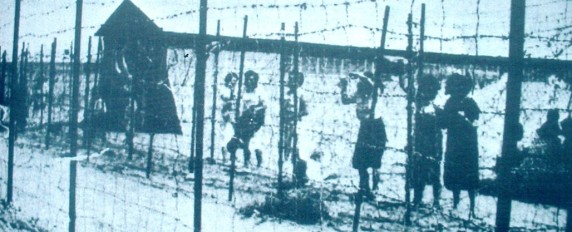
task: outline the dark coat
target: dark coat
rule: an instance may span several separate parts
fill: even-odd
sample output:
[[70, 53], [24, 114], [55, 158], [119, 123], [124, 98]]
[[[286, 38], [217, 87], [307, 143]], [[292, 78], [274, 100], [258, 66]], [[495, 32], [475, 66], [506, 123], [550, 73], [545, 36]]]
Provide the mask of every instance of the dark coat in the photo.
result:
[[381, 167], [381, 159], [385, 149], [385, 145], [387, 141], [385, 126], [382, 119], [365, 119], [361, 120], [358, 135], [358, 139], [355, 146], [354, 154], [352, 158], [352, 167], [359, 170], [362, 169], [372, 168], [376, 169]]
[[562, 150], [562, 155], [564, 156], [564, 160], [568, 165], [569, 168], [572, 172], [572, 117], [568, 117], [562, 121], [561, 124], [562, 130], [562, 134], [565, 138], [563, 143]]
[[479, 162], [478, 143], [477, 128], [471, 124], [479, 118], [480, 110], [475, 101], [470, 98], [449, 98], [445, 105], [443, 114], [440, 120], [441, 126], [447, 130], [447, 137], [444, 170], [444, 184], [447, 189], [454, 190], [472, 190], [478, 188], [479, 182]]

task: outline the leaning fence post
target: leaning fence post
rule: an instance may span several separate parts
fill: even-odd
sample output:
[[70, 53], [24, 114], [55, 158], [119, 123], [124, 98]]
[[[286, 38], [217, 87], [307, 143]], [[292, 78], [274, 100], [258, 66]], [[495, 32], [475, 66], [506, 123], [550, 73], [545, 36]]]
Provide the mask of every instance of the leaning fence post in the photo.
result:
[[55, 37], [52, 43], [51, 49], [50, 66], [48, 84], [48, 94], [47, 99], [48, 103], [47, 122], [46, 129], [45, 144], [45, 148], [48, 149], [50, 145], [50, 130], [52, 122], [52, 114], [53, 96], [55, 80], [56, 73], [55, 60], [56, 48], [57, 44], [57, 40]]
[[[245, 44], [247, 36], [247, 30], [248, 16], [244, 17], [243, 35], [242, 39], [239, 70], [238, 90], [237, 94], [235, 114], [236, 122], [240, 116], [240, 110], [241, 96], [243, 81], [244, 68], [245, 54], [246, 44]], [[228, 200], [231, 201], [232, 199], [234, 187], [234, 178], [236, 166], [236, 152], [231, 152], [231, 163], [230, 178], [229, 189]]]
[[71, 160], [70, 163], [70, 168], [69, 195], [69, 232], [73, 232], [75, 231], [76, 219], [76, 187], [77, 165], [77, 161], [75, 160]]
[[375, 85], [373, 97], [371, 105], [370, 114], [370, 118], [374, 119], [375, 111], [378, 99], [378, 90], [381, 86], [381, 71], [383, 67], [382, 61], [384, 58], [385, 46], [389, 15], [390, 11], [390, 7], [386, 5], [385, 9], [383, 23], [382, 34], [380, 43], [380, 47], [378, 49], [376, 54], [375, 67], [375, 74], [374, 72], [375, 80]]

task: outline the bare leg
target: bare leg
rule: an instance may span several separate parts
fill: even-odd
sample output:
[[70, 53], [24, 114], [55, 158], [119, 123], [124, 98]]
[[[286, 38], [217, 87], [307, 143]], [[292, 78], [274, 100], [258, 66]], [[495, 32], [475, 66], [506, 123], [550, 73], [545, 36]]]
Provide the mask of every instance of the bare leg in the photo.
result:
[[369, 175], [367, 171], [367, 169], [360, 169], [358, 170], [360, 179], [359, 182], [359, 186], [360, 190], [369, 191], [370, 191], [369, 182]]
[[244, 162], [244, 166], [247, 167], [249, 166], [250, 162], [251, 152], [249, 148], [250, 138], [243, 140], [243, 146]]
[[374, 190], [378, 190], [378, 186], [380, 181], [379, 170], [377, 169], [373, 169], [372, 172], [372, 176], [373, 182], [372, 189]]
[[453, 190], [453, 205], [454, 209], [456, 209], [460, 201], [460, 190]]
[[433, 206], [437, 208], [440, 208], [440, 202], [439, 204], [440, 199], [441, 189], [441, 184], [438, 182], [433, 184]]
[[425, 187], [425, 184], [423, 183], [415, 183], [414, 190], [414, 197], [413, 202], [415, 207], [419, 206], [421, 204], [423, 196], [423, 192]]
[[470, 190], [468, 191], [470, 202], [470, 213], [469, 217], [472, 218], [476, 217], [475, 216], [475, 210], [474, 212], [475, 206], [475, 200], [476, 194], [475, 190]]

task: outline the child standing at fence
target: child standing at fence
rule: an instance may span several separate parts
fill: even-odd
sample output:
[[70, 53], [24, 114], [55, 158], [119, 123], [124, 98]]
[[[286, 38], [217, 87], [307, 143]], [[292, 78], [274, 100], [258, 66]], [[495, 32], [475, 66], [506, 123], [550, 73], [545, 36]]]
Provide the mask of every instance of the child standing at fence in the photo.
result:
[[476, 192], [479, 184], [479, 162], [477, 128], [474, 124], [479, 119], [480, 109], [474, 100], [468, 96], [473, 86], [472, 79], [468, 76], [464, 76], [456, 73], [447, 78], [446, 85], [445, 94], [451, 95], [444, 107], [440, 121], [443, 128], [447, 130], [447, 137], [444, 170], [444, 181], [445, 187], [453, 192], [453, 198], [454, 208], [456, 208], [460, 200], [460, 191], [464, 190], [468, 191], [470, 202], [470, 215], [474, 217], [474, 212]]
[[437, 119], [436, 114], [442, 110], [433, 104], [433, 101], [436, 97], [440, 88], [440, 82], [433, 76], [425, 76], [418, 80], [418, 91], [416, 97], [416, 103], [419, 110], [415, 117], [415, 148], [415, 152], [411, 160], [413, 169], [412, 175], [412, 185], [414, 189], [414, 198], [413, 203], [417, 206], [422, 202], [423, 194], [426, 185], [432, 185], [433, 189], [433, 207], [439, 207], [439, 202], [441, 187], [440, 177], [441, 173], [442, 147], [442, 133], [437, 124]]
[[352, 159], [352, 167], [358, 170], [359, 178], [359, 194], [368, 199], [373, 199], [374, 197], [370, 186], [368, 169], [371, 168], [373, 177], [373, 189], [376, 189], [379, 179], [377, 170], [381, 167], [381, 161], [387, 139], [385, 131], [385, 126], [381, 118], [370, 118], [371, 106], [371, 102], [373, 98], [377, 97], [377, 88], [371, 72], [367, 72], [362, 75], [354, 73], [350, 74], [350, 78], [354, 79], [358, 79], [357, 89], [354, 94], [349, 94], [347, 90], [349, 80], [342, 79], [340, 83], [341, 90], [342, 104], [346, 104], [356, 103], [356, 114], [360, 122], [358, 137]]
[[284, 151], [285, 159], [288, 159], [290, 155], [296, 162], [293, 168], [296, 180], [296, 184], [300, 186], [304, 185], [309, 180], [306, 174], [307, 166], [306, 162], [300, 158], [299, 151], [295, 137], [297, 136], [296, 121], [301, 121], [303, 117], [308, 115], [306, 100], [297, 92], [297, 102], [295, 102], [294, 96], [294, 92], [304, 84], [304, 77], [303, 73], [295, 72], [291, 72], [288, 77], [287, 84], [288, 90], [285, 96], [284, 129], [285, 133], [284, 136]]
[[547, 114], [547, 119], [537, 131], [538, 137], [543, 144], [546, 149], [546, 153], [549, 155], [548, 160], [555, 164], [561, 162], [561, 142], [559, 137], [562, 133], [559, 122], [559, 109], [550, 109]]
[[[228, 142], [227, 147], [228, 151], [233, 155], [230, 157], [235, 157], [236, 152], [239, 148], [243, 150], [244, 158], [244, 166], [248, 167], [250, 163], [251, 152], [250, 149], [250, 142], [256, 132], [261, 128], [265, 121], [265, 115], [266, 107], [260, 96], [255, 91], [258, 85], [259, 75], [255, 72], [250, 70], [245, 73], [244, 87], [245, 92], [242, 97], [241, 106], [241, 111], [240, 115], [233, 124], [234, 132], [234, 137]], [[261, 163], [261, 152], [256, 150], [257, 158]]]
[[[233, 129], [231, 125], [234, 123], [235, 116], [234, 116], [236, 100], [236, 84], [238, 80], [238, 75], [233, 72], [229, 72], [225, 77], [224, 81], [224, 85], [227, 89], [223, 89], [221, 96], [222, 103], [221, 114], [223, 119], [220, 123], [220, 127], [222, 132], [222, 141], [227, 141], [233, 137]], [[226, 158], [227, 151], [225, 146], [222, 146], [223, 162]]]

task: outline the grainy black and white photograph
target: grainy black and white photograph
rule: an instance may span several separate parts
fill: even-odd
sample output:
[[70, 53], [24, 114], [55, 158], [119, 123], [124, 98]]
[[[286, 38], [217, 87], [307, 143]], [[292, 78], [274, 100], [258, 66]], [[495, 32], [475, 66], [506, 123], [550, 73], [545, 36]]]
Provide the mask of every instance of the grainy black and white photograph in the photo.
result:
[[572, 231], [572, 0], [255, 0], [0, 0], [0, 231], [217, 231], [335, 231]]

